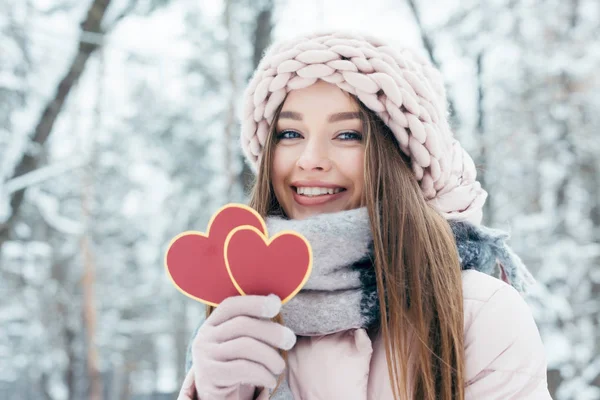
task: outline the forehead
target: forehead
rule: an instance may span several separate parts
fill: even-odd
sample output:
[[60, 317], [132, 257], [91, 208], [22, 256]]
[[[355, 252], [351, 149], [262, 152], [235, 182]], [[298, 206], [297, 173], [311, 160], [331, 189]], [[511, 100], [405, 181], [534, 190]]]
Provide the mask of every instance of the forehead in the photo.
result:
[[308, 87], [291, 91], [287, 96], [282, 107], [282, 111], [292, 111], [304, 114], [329, 114], [341, 112], [359, 111], [358, 105], [354, 98], [348, 93], [335, 85], [321, 80], [317, 80], [319, 81]]

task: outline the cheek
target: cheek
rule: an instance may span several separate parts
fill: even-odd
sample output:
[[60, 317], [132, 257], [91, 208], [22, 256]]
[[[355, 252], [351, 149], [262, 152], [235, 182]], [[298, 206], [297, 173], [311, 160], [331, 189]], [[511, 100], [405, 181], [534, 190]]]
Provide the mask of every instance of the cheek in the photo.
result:
[[358, 195], [360, 195], [364, 186], [364, 149], [357, 149], [353, 151], [344, 152], [344, 155], [340, 154], [340, 159], [338, 164], [343, 174], [352, 181], [354, 188], [359, 192]]
[[289, 171], [289, 166], [290, 162], [288, 157], [281, 151], [281, 148], [274, 149], [272, 168], [271, 172], [272, 182], [274, 188], [277, 194], [284, 185], [284, 181]]

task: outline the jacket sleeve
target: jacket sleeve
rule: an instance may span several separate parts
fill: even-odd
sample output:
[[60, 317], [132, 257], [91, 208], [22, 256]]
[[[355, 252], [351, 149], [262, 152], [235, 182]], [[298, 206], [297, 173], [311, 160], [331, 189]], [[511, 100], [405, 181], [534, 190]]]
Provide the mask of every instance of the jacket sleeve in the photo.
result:
[[521, 296], [513, 287], [502, 284], [487, 301], [480, 302], [477, 313], [472, 319], [471, 325], [465, 328], [465, 347], [466, 381], [465, 398], [469, 400], [482, 399], [490, 400], [527, 399], [551, 400], [547, 385], [547, 365], [544, 347], [537, 328], [528, 305]]

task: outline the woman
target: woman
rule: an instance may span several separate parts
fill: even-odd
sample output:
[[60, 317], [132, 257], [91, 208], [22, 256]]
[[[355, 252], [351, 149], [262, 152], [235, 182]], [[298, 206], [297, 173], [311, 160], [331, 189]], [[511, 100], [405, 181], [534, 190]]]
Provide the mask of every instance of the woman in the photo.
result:
[[[189, 372], [181, 389], [180, 399], [362, 399], [548, 399], [544, 350], [532, 316], [520, 293], [532, 279], [525, 268], [504, 242], [506, 235], [479, 225], [486, 193], [476, 180], [475, 166], [449, 130], [443, 85], [437, 70], [407, 50], [395, 51], [377, 39], [346, 33], [326, 33], [305, 36], [273, 45], [265, 55], [246, 90], [242, 140], [244, 151], [258, 175], [250, 205], [266, 218], [269, 235], [289, 228], [305, 235], [313, 247], [313, 273], [303, 290], [284, 307], [276, 296], [249, 296], [230, 298], [218, 306], [199, 327], [190, 346]], [[498, 269], [502, 280], [491, 277]], [[282, 320], [272, 320], [281, 312]]]

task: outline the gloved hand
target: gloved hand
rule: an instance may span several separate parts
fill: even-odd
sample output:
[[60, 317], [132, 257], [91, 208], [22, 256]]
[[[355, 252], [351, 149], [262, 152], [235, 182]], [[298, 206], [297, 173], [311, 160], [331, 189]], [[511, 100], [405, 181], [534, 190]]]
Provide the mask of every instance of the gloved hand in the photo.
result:
[[296, 342], [296, 336], [290, 329], [269, 320], [280, 313], [281, 301], [276, 295], [269, 296], [238, 296], [229, 298], [222, 302], [202, 325], [192, 343], [192, 367], [185, 380], [180, 393], [179, 400], [194, 399], [194, 392], [199, 400], [243, 400], [252, 399], [256, 388], [275, 388], [277, 381], [276, 377], [285, 370], [285, 362], [276, 349], [290, 350]]

